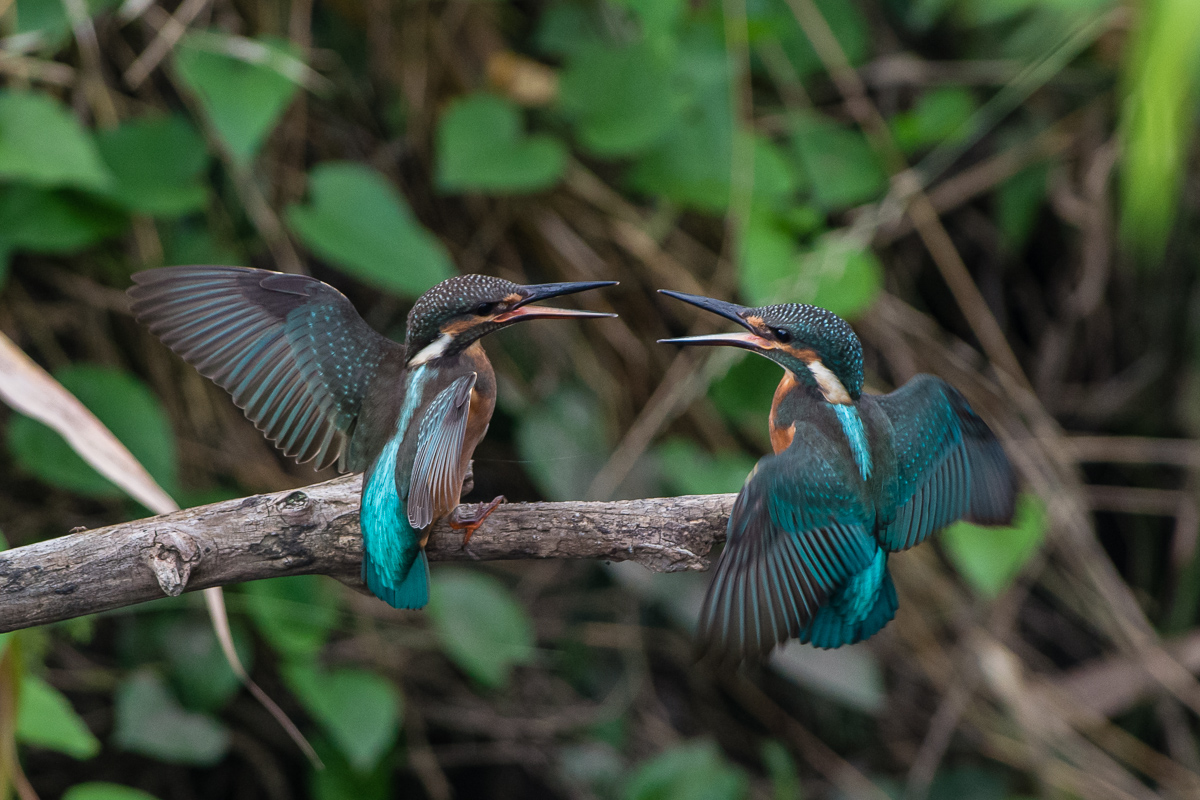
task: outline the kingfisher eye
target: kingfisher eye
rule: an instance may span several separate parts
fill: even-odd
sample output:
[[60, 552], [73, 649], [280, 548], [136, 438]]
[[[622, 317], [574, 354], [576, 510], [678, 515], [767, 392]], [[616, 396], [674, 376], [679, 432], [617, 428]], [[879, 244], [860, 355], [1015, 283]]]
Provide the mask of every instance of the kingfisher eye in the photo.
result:
[[478, 304], [474, 311], [475, 314], [481, 316], [489, 316], [496, 308], [499, 303], [493, 302], [486, 302]]
[[792, 333], [786, 329], [781, 328], [777, 328], [772, 331], [775, 337], [780, 343], [789, 343], [792, 339]]

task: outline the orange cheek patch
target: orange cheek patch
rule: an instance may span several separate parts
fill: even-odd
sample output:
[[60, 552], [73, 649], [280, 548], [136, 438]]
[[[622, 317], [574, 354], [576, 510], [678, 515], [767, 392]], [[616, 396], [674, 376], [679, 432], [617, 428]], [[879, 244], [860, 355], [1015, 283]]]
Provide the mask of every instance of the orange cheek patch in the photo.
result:
[[809, 364], [818, 359], [818, 357], [815, 351], [807, 348], [799, 348], [788, 345], [781, 345], [780, 348], [804, 363]]
[[510, 305], [515, 304], [520, 302], [525, 299], [521, 294], [513, 292], [515, 293], [511, 293], [505, 297], [503, 302]]
[[474, 320], [461, 318], [452, 320], [441, 327], [441, 332], [453, 337], [469, 329], [475, 324]]

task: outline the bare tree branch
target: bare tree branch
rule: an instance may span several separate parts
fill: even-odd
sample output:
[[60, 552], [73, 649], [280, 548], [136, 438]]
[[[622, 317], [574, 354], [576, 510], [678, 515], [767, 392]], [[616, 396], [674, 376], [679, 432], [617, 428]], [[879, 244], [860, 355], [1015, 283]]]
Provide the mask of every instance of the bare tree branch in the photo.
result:
[[[358, 588], [362, 552], [358, 513], [361, 476], [350, 476], [296, 490], [243, 498], [66, 536], [0, 553], [0, 633], [118, 608], [182, 592], [278, 576], [325, 573]], [[734, 494], [625, 501], [512, 504], [499, 507], [475, 534], [467, 551], [461, 548], [461, 534], [442, 522], [435, 525], [426, 550], [433, 561], [559, 558], [633, 560], [657, 572], [705, 569], [711, 546], [723, 537]]]

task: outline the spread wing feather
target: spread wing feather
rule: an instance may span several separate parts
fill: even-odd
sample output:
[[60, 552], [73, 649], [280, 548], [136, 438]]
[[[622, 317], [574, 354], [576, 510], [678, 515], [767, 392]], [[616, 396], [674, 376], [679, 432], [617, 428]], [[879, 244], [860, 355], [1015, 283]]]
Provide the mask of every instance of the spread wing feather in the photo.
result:
[[903, 550], [920, 543], [931, 534], [957, 520], [964, 519], [982, 524], [1004, 524], [1012, 519], [1016, 490], [1015, 476], [999, 442], [958, 391], [934, 376], [920, 375], [891, 394], [874, 398], [892, 423], [897, 471], [896, 505], [893, 510], [881, 509], [881, 517], [892, 520], [880, 533], [880, 545], [889, 551]]
[[327, 284], [309, 277], [239, 267], [187, 266], [150, 270], [133, 275], [135, 285], [129, 290], [134, 316], [179, 355], [232, 394], [235, 403], [282, 450], [302, 463], [315, 459], [318, 470], [342, 458], [372, 375], [386, 356], [401, 347], [368, 327], [345, 297]]
[[800, 635], [833, 593], [850, 577], [865, 569], [878, 551], [861, 500], [844, 488], [849, 483], [815, 452], [795, 442], [784, 456], [767, 456], [759, 462], [740, 492], [727, 527], [727, 542], [702, 606], [699, 629], [704, 648], [730, 656], [756, 657], [765, 655], [777, 644]]

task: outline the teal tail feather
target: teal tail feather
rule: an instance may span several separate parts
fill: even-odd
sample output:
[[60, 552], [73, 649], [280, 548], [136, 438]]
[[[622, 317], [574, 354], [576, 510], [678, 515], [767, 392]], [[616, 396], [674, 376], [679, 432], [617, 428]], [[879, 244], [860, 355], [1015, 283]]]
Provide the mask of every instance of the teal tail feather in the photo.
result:
[[414, 561], [403, 578], [397, 584], [391, 570], [382, 570], [372, 560], [368, 554], [364, 553], [362, 572], [363, 579], [373, 594], [395, 609], [420, 609], [427, 605], [429, 598], [429, 570], [428, 561], [424, 549], [420, 549]]
[[[810, 643], [816, 647], [830, 649], [859, 642], [870, 638], [894, 618], [898, 605], [898, 599], [893, 581], [885, 566], [865, 597], [861, 597], [864, 588], [861, 582], [851, 581], [836, 595], [830, 603], [820, 608], [810, 624], [800, 631], [800, 642]], [[856, 609], [866, 608], [866, 613], [855, 613]], [[869, 608], [864, 600], [870, 600]], [[851, 598], [852, 593], [860, 596]]]
[[396, 488], [396, 459], [401, 440], [398, 435], [389, 441], [369, 473], [363, 490], [360, 516], [364, 550], [362, 577], [371, 592], [394, 608], [418, 609], [427, 605], [429, 594], [428, 562], [417, 533], [409, 524], [405, 505]]

